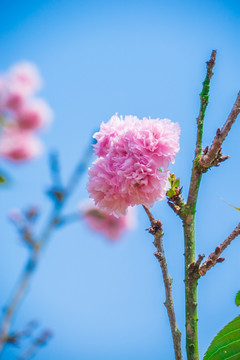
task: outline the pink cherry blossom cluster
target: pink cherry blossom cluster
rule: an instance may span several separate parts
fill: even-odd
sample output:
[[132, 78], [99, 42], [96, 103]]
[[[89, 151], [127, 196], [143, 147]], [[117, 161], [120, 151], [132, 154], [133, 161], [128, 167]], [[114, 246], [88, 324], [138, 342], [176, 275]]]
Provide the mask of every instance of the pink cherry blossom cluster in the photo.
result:
[[125, 216], [117, 217], [111, 214], [110, 214], [94, 205], [93, 200], [92, 202], [89, 198], [88, 201], [82, 203], [81, 208], [81, 214], [83, 218], [89, 227], [93, 230], [103, 235], [108, 239], [112, 241], [119, 239], [124, 232], [124, 231], [129, 230], [135, 228], [136, 224], [136, 214], [135, 209], [129, 208]]
[[95, 151], [98, 156], [89, 170], [89, 179], [87, 187], [90, 196], [100, 208], [118, 216], [126, 214], [127, 207], [141, 204], [151, 208], [155, 201], [164, 199], [169, 186], [169, 172], [167, 169], [170, 163], [174, 161], [176, 153], [179, 151], [179, 144], [180, 128], [178, 123], [174, 123], [167, 119], [158, 119], [144, 118], [141, 120], [134, 116], [119, 117], [116, 115], [111, 118], [109, 122], [101, 124], [100, 131], [93, 135], [96, 140]]
[[35, 93], [41, 89], [42, 81], [37, 69], [32, 63], [24, 62], [15, 65], [6, 73], [0, 75], [0, 155], [10, 160], [15, 161], [27, 160], [39, 154], [42, 148], [41, 142], [37, 138], [34, 133], [42, 128], [52, 120], [52, 112], [50, 108], [43, 99], [35, 97]]

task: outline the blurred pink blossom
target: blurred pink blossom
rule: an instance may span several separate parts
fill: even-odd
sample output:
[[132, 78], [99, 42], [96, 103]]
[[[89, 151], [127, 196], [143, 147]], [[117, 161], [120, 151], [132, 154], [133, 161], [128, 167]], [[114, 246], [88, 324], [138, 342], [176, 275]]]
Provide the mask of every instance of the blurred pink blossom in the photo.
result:
[[3, 96], [3, 108], [2, 110], [7, 114], [8, 112], [12, 112], [11, 116], [15, 115], [13, 114], [18, 111], [24, 103], [26, 96], [23, 90], [19, 85], [15, 84], [14, 85], [6, 83], [5, 86]]
[[1, 112], [3, 108], [4, 104], [4, 82], [2, 78], [1, 77], [1, 73], [0, 75], [0, 118], [1, 116]]
[[40, 90], [42, 81], [39, 73], [37, 68], [32, 64], [27, 62], [23, 62], [15, 65], [6, 73], [2, 77], [3, 84], [2, 89], [0, 89], [2, 100], [6, 110], [18, 111], [21, 106], [23, 105], [26, 98], [33, 95], [36, 91]]
[[135, 208], [129, 208], [127, 214], [124, 216], [116, 217], [102, 210], [95, 206], [93, 202], [89, 200], [88, 202], [83, 204], [81, 213], [84, 220], [85, 220], [89, 227], [107, 237], [108, 239], [113, 241], [119, 239], [122, 234], [127, 230], [135, 228], [136, 224], [136, 213]]
[[17, 129], [12, 128], [7, 128], [2, 131], [0, 135], [0, 155], [10, 160], [14, 161], [18, 161], [27, 160], [40, 154], [42, 149], [42, 146], [40, 142], [31, 132], [27, 131], [21, 131]]
[[43, 127], [49, 123], [51, 121], [52, 117], [52, 111], [45, 101], [41, 99], [35, 99], [25, 103], [19, 111], [17, 121], [18, 125], [23, 129], [33, 130], [37, 130]]
[[0, 76], [0, 115], [2, 130], [0, 133], [0, 154], [6, 158], [15, 161], [27, 160], [39, 154], [42, 147], [39, 141], [34, 137], [33, 133], [48, 124], [52, 118], [52, 111], [44, 100], [35, 97], [35, 92], [41, 88], [42, 81], [37, 68], [32, 64], [27, 62], [23, 62], [15, 65], [7, 72]]
[[41, 89], [42, 84], [42, 80], [38, 70], [36, 66], [33, 64], [29, 62], [22, 62], [17, 64], [10, 68], [10, 70], [8, 74], [8, 82], [10, 86], [10, 88], [12, 87], [16, 87], [21, 88], [25, 95], [28, 96]]
[[102, 123], [100, 131], [93, 135], [98, 140], [95, 146], [96, 154], [100, 157], [93, 163], [93, 167], [89, 169], [89, 181], [87, 187], [91, 197], [93, 198], [97, 206], [104, 210], [117, 215], [125, 215], [128, 207], [140, 204], [151, 207], [155, 201], [164, 199], [169, 186], [169, 172], [167, 168], [170, 162], [174, 162], [175, 156], [179, 149], [179, 142], [180, 128], [177, 123], [173, 123], [167, 119], [146, 119], [140, 120], [135, 116], [126, 116], [124, 119], [114, 115], [107, 124]]

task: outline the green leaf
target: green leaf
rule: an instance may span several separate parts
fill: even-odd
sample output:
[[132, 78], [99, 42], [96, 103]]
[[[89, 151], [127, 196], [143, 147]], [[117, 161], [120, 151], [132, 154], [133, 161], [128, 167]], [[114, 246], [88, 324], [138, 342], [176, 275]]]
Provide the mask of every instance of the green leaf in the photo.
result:
[[224, 327], [216, 336], [213, 340], [204, 356], [203, 360], [240, 360], [240, 315], [233, 320]]
[[235, 300], [235, 304], [238, 306], [240, 306], [240, 291], [238, 291], [238, 293], [236, 295]]
[[170, 198], [176, 195], [176, 193], [173, 189], [169, 189], [167, 192], [167, 196]]
[[180, 183], [180, 179], [178, 177], [174, 182], [173, 187], [175, 187], [175, 188], [179, 187]]

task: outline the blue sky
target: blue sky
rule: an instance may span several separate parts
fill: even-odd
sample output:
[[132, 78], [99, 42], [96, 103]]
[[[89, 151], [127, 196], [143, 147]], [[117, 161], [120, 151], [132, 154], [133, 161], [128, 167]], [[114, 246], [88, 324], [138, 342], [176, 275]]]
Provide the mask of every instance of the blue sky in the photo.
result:
[[[205, 74], [205, 62], [209, 59], [212, 49], [218, 49], [217, 61], [211, 86], [209, 106], [206, 115], [204, 146], [210, 143], [217, 128], [223, 125], [240, 88], [240, 5], [238, 1], [144, 1], [40, 1], [0, 1], [1, 22], [0, 26], [1, 72], [19, 60], [28, 60], [37, 64], [44, 78], [45, 86], [41, 94], [49, 103], [55, 112], [55, 119], [50, 129], [41, 135], [46, 148], [42, 157], [30, 163], [14, 166], [2, 161], [0, 166], [9, 172], [14, 180], [12, 186], [1, 192], [0, 233], [0, 266], [1, 308], [8, 301], [28, 253], [19, 240], [14, 228], [8, 221], [6, 215], [11, 208], [25, 208], [30, 204], [38, 204], [43, 212], [37, 231], [41, 227], [50, 210], [50, 204], [45, 192], [50, 183], [48, 164], [48, 152], [53, 149], [59, 150], [63, 175], [66, 181], [87, 146], [92, 132], [115, 113], [166, 118], [179, 122], [182, 130], [181, 149], [171, 170], [180, 177], [185, 197], [187, 193], [196, 133], [195, 122], [199, 109], [199, 95]], [[31, 319], [38, 319], [42, 327], [49, 327], [54, 333], [54, 337], [47, 347], [39, 352], [36, 359], [78, 360], [119, 360], [124, 358], [128, 360], [174, 360], [167, 316], [163, 305], [164, 292], [159, 265], [152, 254], [154, 250], [151, 237], [145, 230], [148, 226], [147, 215], [138, 207], [139, 227], [116, 244], [110, 244], [101, 237], [89, 231], [81, 221], [54, 233], [37, 270], [32, 284], [15, 320], [14, 328], [19, 329]], [[228, 234], [239, 221], [239, 213], [221, 201], [221, 197], [239, 206], [240, 202], [238, 179], [240, 174], [239, 155], [239, 136], [240, 126], [238, 121], [224, 144], [223, 152], [232, 157], [218, 168], [211, 169], [203, 178], [197, 212], [197, 253], [209, 254]], [[199, 340], [201, 357], [216, 333], [240, 312], [234, 304], [234, 297], [240, 286], [238, 279], [240, 268], [240, 243], [237, 239], [225, 253], [226, 261], [212, 269], [199, 283]], [[164, 201], [153, 207], [153, 214], [162, 220], [165, 234], [164, 240], [170, 275], [174, 278], [173, 287], [175, 304], [179, 327], [184, 330], [184, 269], [182, 225]], [[65, 212], [75, 210], [78, 203], [87, 196], [85, 185], [87, 180], [86, 173]], [[19, 349], [10, 349], [5, 352], [5, 359], [15, 359]]]

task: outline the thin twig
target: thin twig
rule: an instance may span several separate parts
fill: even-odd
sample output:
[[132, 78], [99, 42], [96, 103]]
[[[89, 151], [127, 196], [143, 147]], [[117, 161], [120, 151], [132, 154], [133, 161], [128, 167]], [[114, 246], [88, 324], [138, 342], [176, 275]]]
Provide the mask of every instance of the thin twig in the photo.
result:
[[145, 211], [146, 212], [151, 224], [151, 226], [154, 226], [155, 222], [155, 218], [153, 216], [151, 212], [147, 207], [143, 205], [143, 207]]
[[58, 223], [60, 216], [65, 205], [68, 199], [75, 189], [81, 177], [86, 169], [87, 163], [89, 158], [92, 153], [92, 147], [88, 147], [87, 151], [73, 172], [73, 173], [66, 188], [64, 190], [63, 196], [58, 199], [55, 203], [52, 213], [43, 230], [38, 241], [35, 242], [35, 246], [33, 247], [28, 260], [25, 266], [20, 280], [11, 300], [5, 309], [2, 321], [0, 332], [0, 354], [2, 353], [4, 346], [7, 342], [9, 332], [13, 318], [32, 278], [36, 267], [38, 264], [40, 256], [48, 241], [52, 231], [53, 231]]
[[[237, 96], [236, 100], [230, 113], [226, 121], [221, 130], [219, 128], [218, 130], [212, 144], [210, 148], [206, 153], [207, 154], [202, 155], [199, 160], [199, 164], [205, 168], [209, 168], [214, 162], [217, 158], [218, 156], [221, 152], [221, 147], [223, 142], [227, 136], [232, 126], [240, 112], [240, 91]], [[225, 160], [225, 159], [229, 157], [224, 157], [220, 156], [220, 162]]]
[[57, 226], [58, 228], [62, 226], [65, 226], [71, 224], [75, 222], [79, 222], [81, 220], [82, 216], [79, 210], [74, 212], [70, 213], [63, 216], [59, 218]]
[[33, 341], [30, 345], [22, 354], [18, 359], [19, 360], [28, 360], [32, 358], [38, 352], [39, 348], [45, 346], [51, 338], [52, 334], [50, 331], [46, 330], [42, 333], [42, 334]]
[[204, 263], [200, 266], [199, 270], [199, 274], [200, 276], [204, 276], [208, 270], [210, 270], [216, 263], [224, 261], [224, 258], [220, 258], [220, 256], [222, 253], [231, 243], [240, 233], [240, 223], [239, 223], [232, 232], [220, 245], [216, 247], [215, 251], [211, 253]]
[[58, 152], [54, 151], [55, 152], [50, 153], [49, 158], [49, 165], [51, 172], [52, 181], [55, 186], [60, 188], [62, 185], [61, 172], [59, 160], [59, 156]]
[[163, 236], [162, 227], [160, 220], [155, 220], [151, 212], [147, 207], [143, 206], [143, 207], [147, 214], [151, 224], [151, 228], [147, 230], [154, 236], [154, 241], [153, 243], [157, 250], [154, 254], [158, 260], [160, 264], [163, 276], [163, 279], [165, 288], [166, 300], [164, 304], [166, 307], [170, 324], [171, 330], [174, 346], [175, 356], [176, 360], [183, 360], [181, 346], [181, 333], [177, 326], [176, 318], [174, 308], [172, 293], [172, 280], [168, 273], [167, 264], [164, 251], [162, 239]]
[[213, 74], [213, 68], [215, 64], [216, 56], [216, 50], [213, 50], [211, 56], [210, 60], [206, 63], [207, 65], [207, 72], [206, 77], [203, 83], [203, 86], [202, 91], [200, 95], [201, 103], [199, 115], [197, 119], [197, 139], [195, 153], [195, 158], [201, 154], [202, 150], [202, 143], [203, 129], [203, 125], [205, 114], [206, 108], [208, 104], [209, 98], [209, 87], [211, 78]]

